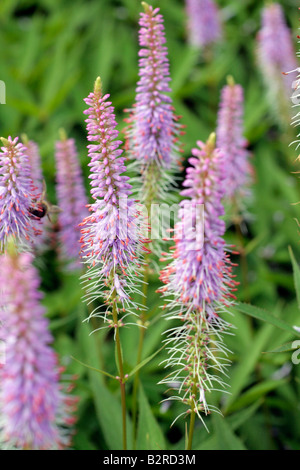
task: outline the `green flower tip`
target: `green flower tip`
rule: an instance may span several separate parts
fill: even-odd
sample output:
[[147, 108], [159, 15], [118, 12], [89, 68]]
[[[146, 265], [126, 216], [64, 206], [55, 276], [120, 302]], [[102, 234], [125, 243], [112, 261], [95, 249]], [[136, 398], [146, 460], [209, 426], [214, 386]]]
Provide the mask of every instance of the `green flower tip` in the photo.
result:
[[27, 134], [23, 133], [21, 135], [21, 139], [24, 145], [27, 145], [29, 141]]
[[207, 141], [207, 146], [213, 150], [215, 148], [216, 138], [216, 133], [214, 132], [212, 133], [211, 133]]
[[102, 94], [102, 82], [100, 77], [97, 77], [97, 78], [94, 85], [94, 93], [97, 94]]
[[149, 3], [148, 5], [146, 2], [141, 2], [141, 4], [144, 9], [145, 13], [148, 13], [150, 9]]
[[0, 137], [0, 139], [4, 146], [7, 147], [9, 146], [9, 142], [6, 138], [2, 137]]
[[13, 236], [10, 236], [7, 241], [6, 247], [6, 251], [9, 256], [12, 257], [16, 257], [17, 255], [17, 250], [15, 241]]
[[62, 142], [67, 140], [67, 136], [66, 132], [64, 128], [60, 128], [59, 131], [59, 137]]
[[230, 86], [234, 86], [235, 84], [234, 78], [230, 75], [228, 76], [227, 77], [227, 84]]

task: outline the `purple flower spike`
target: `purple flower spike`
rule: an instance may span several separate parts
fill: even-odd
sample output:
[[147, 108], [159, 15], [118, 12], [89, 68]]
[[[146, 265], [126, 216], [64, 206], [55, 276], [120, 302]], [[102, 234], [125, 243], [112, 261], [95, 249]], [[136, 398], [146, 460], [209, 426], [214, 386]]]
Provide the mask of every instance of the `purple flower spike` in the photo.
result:
[[213, 0], [186, 0], [186, 6], [188, 21], [188, 38], [191, 45], [198, 47], [204, 47], [217, 41], [221, 38], [222, 33], [221, 29], [221, 25], [218, 8]]
[[168, 94], [171, 90], [169, 86], [170, 77], [169, 71], [168, 51], [166, 45], [163, 18], [159, 12], [159, 8], [154, 8], [143, 2], [145, 12], [140, 15], [139, 43], [141, 47], [139, 53], [139, 73], [140, 79], [137, 84], [136, 93], [136, 102], [128, 120], [129, 126], [127, 133], [129, 150], [132, 159], [136, 159], [141, 163], [142, 168], [154, 162], [169, 168], [178, 160], [177, 151], [177, 143], [179, 127], [172, 105], [172, 100]]
[[250, 155], [246, 148], [247, 142], [243, 135], [244, 130], [243, 127], [244, 103], [243, 88], [239, 85], [234, 83], [233, 79], [229, 77], [228, 84], [222, 89], [221, 98], [216, 135], [217, 135], [217, 147], [223, 151], [225, 163], [224, 167], [225, 171], [224, 185], [225, 191], [225, 198], [233, 200], [238, 204], [248, 193], [247, 186], [249, 186], [251, 169], [248, 159]]
[[224, 172], [224, 158], [221, 152], [215, 148], [215, 135], [212, 134], [206, 144], [197, 141], [198, 147], [192, 150], [192, 156], [189, 160], [190, 164], [181, 194], [190, 199], [182, 200], [179, 212], [179, 220], [175, 226], [174, 235], [175, 244], [164, 260], [171, 260], [161, 273], [161, 279], [165, 285], [160, 290], [167, 299], [167, 320], [179, 320], [179, 325], [168, 330], [168, 337], [165, 341], [168, 346], [169, 356], [165, 363], [172, 370], [162, 382], [174, 388], [174, 384], [178, 384], [178, 395], [172, 398], [181, 401], [190, 408], [187, 412], [194, 411], [202, 421], [201, 412], [207, 414], [215, 408], [207, 403], [207, 397], [213, 389], [227, 386], [218, 374], [213, 374], [214, 370], [224, 373], [228, 365], [227, 352], [221, 336], [230, 329], [230, 325], [222, 317], [235, 298], [233, 294], [236, 285], [232, 273], [232, 264], [229, 259], [223, 237], [225, 229], [224, 221], [220, 217], [225, 213], [221, 201], [224, 194], [223, 176]]
[[39, 150], [37, 143], [33, 141], [28, 139], [26, 135], [22, 135], [22, 140], [24, 145], [26, 149], [26, 153], [28, 157], [31, 170], [31, 179], [32, 179], [35, 191], [38, 197], [40, 197], [43, 191], [43, 177], [41, 165], [41, 158]]
[[276, 116], [280, 123], [285, 125], [289, 122], [291, 113], [290, 104], [290, 97], [292, 93], [292, 86], [294, 79], [293, 74], [284, 74], [297, 68], [296, 56], [293, 45], [291, 33], [286, 23], [283, 10], [280, 4], [276, 3], [272, 3], [264, 8], [262, 12], [262, 26], [258, 36], [258, 61], [268, 92], [270, 102], [276, 112]]
[[1, 138], [3, 145], [0, 155], [0, 253], [4, 249], [9, 236], [13, 236], [19, 245], [27, 245], [35, 240], [35, 236], [42, 232], [36, 228], [38, 222], [31, 217], [28, 210], [35, 195], [35, 190], [31, 176], [31, 169], [26, 149], [22, 144], [18, 142], [18, 138], [13, 139], [10, 137], [7, 139]]
[[1, 256], [0, 279], [1, 298], [0, 305], [0, 338], [5, 344], [5, 360], [0, 370], [0, 440], [2, 448], [41, 450], [61, 449], [70, 445], [70, 432], [68, 428], [74, 421], [72, 414], [77, 398], [65, 394], [59, 381], [60, 373], [58, 368], [56, 355], [50, 346], [52, 339], [48, 326], [48, 321], [44, 316], [45, 310], [40, 301], [42, 296], [38, 289], [40, 283], [36, 269], [32, 265], [33, 256], [28, 253], [19, 253], [12, 247], [8, 246], [7, 253]]
[[55, 145], [56, 175], [56, 189], [58, 204], [61, 210], [58, 215], [60, 251], [60, 256], [62, 260], [74, 262], [68, 266], [75, 269], [80, 267], [79, 255], [80, 247], [79, 241], [80, 235], [80, 227], [79, 225], [88, 214], [87, 205], [88, 201], [85, 192], [84, 184], [74, 139], [68, 139], [63, 131], [61, 131], [61, 140], [57, 141]]
[[129, 177], [123, 175], [125, 169], [125, 157], [121, 157], [122, 151], [119, 147], [122, 142], [117, 140], [118, 134], [113, 107], [108, 99], [109, 95], [102, 95], [102, 87], [100, 77], [95, 82], [94, 92], [84, 100], [89, 107], [85, 112], [88, 116], [87, 120], [88, 140], [93, 143], [88, 146], [90, 162], [91, 195], [95, 201], [90, 207], [91, 214], [82, 222], [82, 256], [89, 268], [86, 277], [89, 284], [88, 294], [92, 298], [96, 298], [103, 294], [103, 287], [107, 290], [105, 299], [116, 300], [128, 306], [132, 303], [129, 293], [130, 290], [136, 290], [136, 271], [139, 267], [139, 254], [141, 241], [139, 222], [139, 213], [135, 200], [128, 197], [133, 190], [128, 182]]

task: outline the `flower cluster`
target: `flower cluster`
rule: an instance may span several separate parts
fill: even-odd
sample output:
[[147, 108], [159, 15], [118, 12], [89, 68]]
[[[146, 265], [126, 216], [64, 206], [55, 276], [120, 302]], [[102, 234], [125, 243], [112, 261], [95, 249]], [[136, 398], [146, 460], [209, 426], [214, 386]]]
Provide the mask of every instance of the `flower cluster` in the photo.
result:
[[1, 138], [3, 144], [0, 155], [0, 252], [4, 250], [9, 236], [13, 236], [19, 245], [28, 245], [34, 242], [36, 236], [42, 232], [37, 228], [37, 220], [31, 215], [29, 211], [32, 201], [35, 197], [36, 193], [31, 174], [31, 168], [25, 146], [19, 142], [17, 136], [14, 140], [9, 136], [8, 139]]
[[61, 139], [55, 143], [56, 177], [56, 188], [58, 205], [61, 209], [58, 215], [59, 235], [60, 247], [59, 245], [61, 259], [74, 263], [68, 266], [76, 268], [80, 266], [79, 256], [80, 244], [79, 246], [80, 230], [79, 225], [88, 214], [87, 207], [88, 202], [86, 197], [83, 179], [74, 139], [68, 139], [63, 131], [61, 131]]
[[197, 47], [204, 47], [217, 41], [221, 38], [222, 34], [221, 22], [217, 6], [213, 0], [186, 0], [186, 7], [188, 22], [187, 26], [188, 32], [188, 39], [190, 44]]
[[[207, 393], [214, 389], [214, 384], [225, 385], [221, 378], [213, 374], [214, 369], [224, 373], [227, 363], [226, 356], [222, 360], [214, 353], [217, 350], [227, 356], [226, 349], [222, 341], [222, 334], [231, 327], [222, 317], [234, 298], [233, 292], [236, 283], [233, 278], [232, 268], [223, 237], [225, 230], [225, 222], [220, 218], [224, 212], [221, 200], [224, 195], [223, 177], [224, 173], [224, 158], [221, 152], [215, 148], [215, 136], [213, 133], [206, 143], [197, 142], [198, 148], [192, 149], [192, 155], [184, 184], [185, 188], [181, 194], [190, 200], [182, 200], [179, 215], [179, 221], [175, 227], [174, 237], [175, 245], [164, 260], [171, 259], [170, 263], [162, 270], [161, 279], [165, 285], [160, 291], [168, 299], [167, 306], [168, 310], [167, 317], [171, 320], [180, 320], [181, 325], [170, 329], [166, 342], [170, 348], [166, 366], [174, 370], [162, 381], [173, 386], [178, 383], [178, 396], [172, 398], [181, 400], [201, 417], [200, 412], [208, 413], [211, 408], [207, 403]], [[192, 220], [192, 227], [187, 227], [187, 222]], [[199, 218], [199, 210], [202, 206], [202, 213]], [[200, 231], [204, 236], [198, 237]]]
[[229, 79], [229, 83], [222, 88], [221, 97], [216, 134], [217, 138], [217, 147], [223, 151], [225, 162], [225, 176], [224, 180], [225, 194], [225, 198], [239, 205], [247, 193], [247, 186], [249, 188], [251, 168], [249, 162], [249, 153], [247, 149], [247, 142], [243, 135], [244, 95], [243, 88], [239, 85], [234, 83], [232, 79]]
[[[117, 139], [118, 135], [113, 107], [108, 99], [110, 95], [102, 95], [102, 87], [100, 77], [95, 82], [94, 91], [84, 100], [89, 107], [85, 112], [88, 116], [87, 120], [88, 140], [93, 143], [88, 145], [90, 161], [91, 194], [94, 200], [89, 209], [91, 213], [82, 223], [81, 252], [83, 260], [87, 263], [89, 268], [86, 277], [89, 284], [88, 295], [93, 299], [103, 295], [103, 287], [109, 289], [105, 298], [124, 303], [129, 307], [132, 303], [129, 293], [136, 290], [137, 271], [140, 266], [140, 251], [144, 248], [141, 234], [140, 215], [136, 201], [130, 197], [132, 190], [131, 186], [128, 182], [129, 177], [123, 174], [126, 169], [124, 162], [126, 157], [120, 157], [123, 151], [119, 147], [122, 142]], [[131, 311], [127, 307], [127, 312]]]
[[19, 254], [9, 246], [6, 254], [1, 256], [0, 280], [1, 291], [0, 314], [0, 338], [5, 344], [5, 361], [0, 370], [0, 443], [7, 448], [40, 450], [47, 449], [60, 449], [70, 445], [70, 433], [68, 429], [74, 420], [72, 413], [74, 409], [76, 398], [65, 394], [59, 381], [60, 374], [55, 353], [50, 346], [52, 339], [48, 327], [48, 321], [45, 317], [45, 308], [40, 304], [41, 296], [39, 289], [40, 283], [36, 269], [32, 265], [33, 255], [28, 253]]
[[286, 125], [290, 120], [290, 98], [294, 77], [289, 74], [284, 74], [297, 68], [297, 64], [290, 30], [287, 25], [281, 5], [275, 2], [265, 6], [262, 12], [262, 26], [258, 34], [258, 61], [268, 92], [269, 100], [275, 112], [275, 116], [279, 121], [280, 124]]

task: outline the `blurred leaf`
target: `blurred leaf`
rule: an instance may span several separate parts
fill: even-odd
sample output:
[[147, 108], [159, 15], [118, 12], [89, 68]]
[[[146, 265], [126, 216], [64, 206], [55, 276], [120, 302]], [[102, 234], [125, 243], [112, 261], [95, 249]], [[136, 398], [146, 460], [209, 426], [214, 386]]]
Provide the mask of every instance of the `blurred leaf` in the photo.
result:
[[289, 251], [292, 263], [294, 276], [294, 283], [297, 296], [298, 306], [300, 310], [300, 269], [298, 264], [296, 260], [291, 247], [289, 245]]
[[230, 426], [227, 420], [221, 416], [216, 413], [213, 416], [214, 430], [217, 440], [217, 446], [218, 450], [247, 450], [241, 439], [236, 436]]
[[229, 395], [227, 396], [223, 412], [230, 413], [232, 410], [232, 406], [236, 401], [238, 396], [241, 391], [249, 382], [252, 374], [255, 369], [255, 366], [258, 362], [261, 355], [262, 351], [270, 338], [272, 334], [273, 329], [271, 325], [263, 325], [257, 333], [250, 345], [246, 348], [245, 346], [244, 352], [241, 355], [238, 362], [234, 367], [231, 375], [230, 384]]
[[139, 390], [139, 419], [138, 423], [137, 444], [137, 448], [140, 450], [165, 450], [165, 439], [163, 434], [152, 412], [151, 407], [140, 383]]

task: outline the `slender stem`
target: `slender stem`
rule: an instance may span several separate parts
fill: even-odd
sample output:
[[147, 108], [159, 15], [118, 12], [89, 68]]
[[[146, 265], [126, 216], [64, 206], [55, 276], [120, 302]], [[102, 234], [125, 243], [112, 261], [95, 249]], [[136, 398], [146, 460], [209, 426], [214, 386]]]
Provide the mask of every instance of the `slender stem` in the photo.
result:
[[188, 440], [186, 450], [192, 450], [192, 444], [194, 431], [195, 423], [196, 413], [192, 407], [190, 415], [190, 423], [188, 436]]
[[248, 265], [247, 258], [245, 252], [243, 235], [242, 234], [239, 223], [235, 223], [235, 228], [236, 232], [239, 242], [238, 250], [240, 253], [242, 277], [243, 286], [245, 290], [245, 300], [246, 302], [250, 302], [250, 297], [248, 279]]
[[[139, 381], [139, 371], [137, 371], [134, 377], [133, 385], [132, 398], [132, 412], [133, 434], [133, 449], [135, 450], [136, 445], [137, 431], [137, 396]], [[147, 320], [145, 312], [143, 310], [140, 317], [139, 340], [137, 356], [137, 364], [141, 363], [145, 331], [145, 325]], [[150, 258], [146, 255], [145, 259], [145, 263], [143, 291], [143, 302], [142, 300], [143, 307], [146, 307], [147, 300], [148, 284], [149, 270], [149, 266], [148, 262]]]
[[113, 294], [113, 320], [115, 327], [115, 339], [117, 358], [117, 365], [119, 372], [119, 378], [121, 394], [122, 418], [123, 443], [123, 450], [127, 450], [127, 441], [126, 418], [126, 403], [125, 384], [125, 380], [121, 344], [119, 331], [118, 314], [116, 305], [115, 294]]

